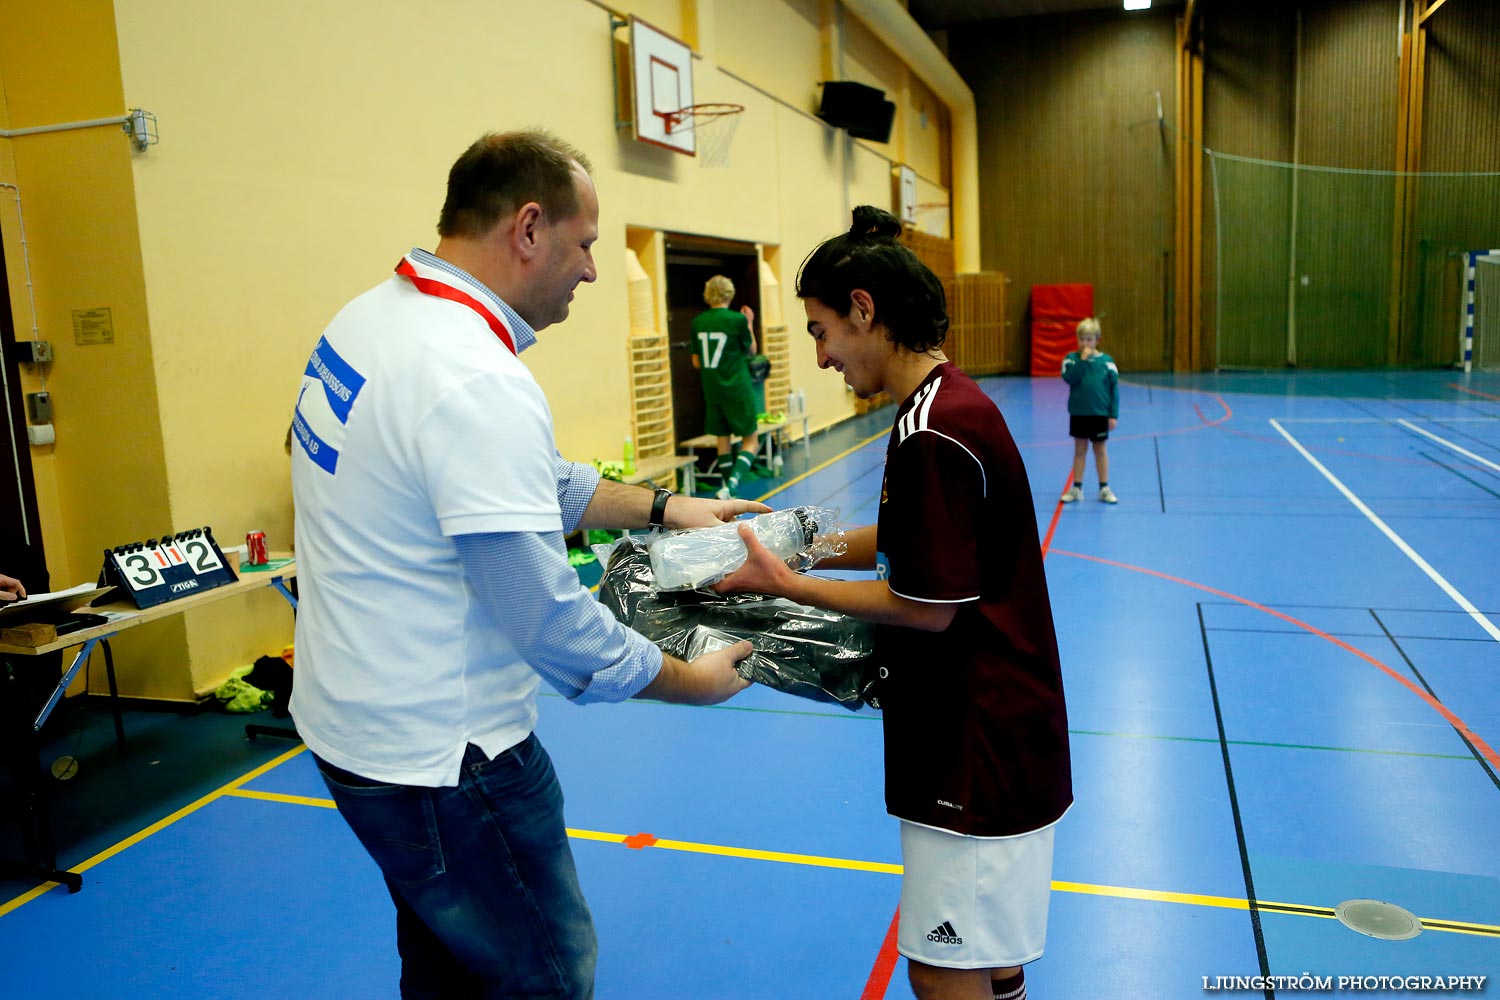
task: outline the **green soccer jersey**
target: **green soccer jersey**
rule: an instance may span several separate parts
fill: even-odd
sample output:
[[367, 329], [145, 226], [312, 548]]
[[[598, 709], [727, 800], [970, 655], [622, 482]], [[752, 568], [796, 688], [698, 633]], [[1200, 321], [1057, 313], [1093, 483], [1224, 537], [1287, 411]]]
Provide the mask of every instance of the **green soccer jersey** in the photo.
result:
[[741, 313], [725, 308], [712, 308], [698, 315], [693, 322], [693, 345], [698, 361], [705, 394], [711, 398], [724, 393], [738, 394], [751, 391], [752, 385], [748, 368], [748, 358], [753, 337], [746, 317]]
[[1069, 353], [1063, 361], [1061, 375], [1070, 387], [1068, 413], [1075, 416], [1101, 416], [1119, 418], [1118, 369], [1113, 359], [1107, 354], [1097, 353], [1086, 361], [1080, 359], [1079, 351]]

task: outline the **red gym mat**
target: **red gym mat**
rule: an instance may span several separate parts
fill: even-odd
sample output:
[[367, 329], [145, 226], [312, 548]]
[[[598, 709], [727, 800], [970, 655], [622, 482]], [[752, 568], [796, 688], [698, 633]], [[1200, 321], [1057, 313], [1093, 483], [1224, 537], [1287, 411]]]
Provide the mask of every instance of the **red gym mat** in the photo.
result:
[[1076, 327], [1078, 322], [1093, 315], [1093, 290], [1091, 284], [1032, 285], [1031, 296], [1031, 375], [1057, 377], [1060, 373], [1062, 361], [1076, 346]]

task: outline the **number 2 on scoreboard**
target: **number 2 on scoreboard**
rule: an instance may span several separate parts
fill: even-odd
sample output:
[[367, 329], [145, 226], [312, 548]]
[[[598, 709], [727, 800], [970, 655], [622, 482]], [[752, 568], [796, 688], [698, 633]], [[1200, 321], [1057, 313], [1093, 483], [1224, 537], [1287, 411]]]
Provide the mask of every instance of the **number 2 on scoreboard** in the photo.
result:
[[222, 568], [222, 564], [215, 553], [214, 548], [208, 541], [201, 537], [192, 537], [181, 543], [181, 547], [186, 553], [192, 568], [196, 574], [203, 574], [213, 570]]

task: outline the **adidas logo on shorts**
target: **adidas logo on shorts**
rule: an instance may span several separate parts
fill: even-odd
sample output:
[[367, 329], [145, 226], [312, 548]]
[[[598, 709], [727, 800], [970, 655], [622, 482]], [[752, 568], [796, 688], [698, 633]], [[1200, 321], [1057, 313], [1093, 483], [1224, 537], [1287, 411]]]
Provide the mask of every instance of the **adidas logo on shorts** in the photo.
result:
[[945, 921], [944, 923], [927, 934], [927, 939], [936, 943], [958, 945], [964, 944], [962, 937], [958, 936], [950, 922]]

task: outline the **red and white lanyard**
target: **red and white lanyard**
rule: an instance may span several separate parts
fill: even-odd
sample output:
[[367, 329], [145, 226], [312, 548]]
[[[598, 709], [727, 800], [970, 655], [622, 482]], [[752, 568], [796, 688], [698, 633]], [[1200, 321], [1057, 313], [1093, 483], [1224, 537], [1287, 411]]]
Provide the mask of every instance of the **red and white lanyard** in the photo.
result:
[[484, 304], [467, 293], [438, 279], [419, 274], [409, 259], [403, 258], [396, 267], [395, 272], [408, 278], [419, 292], [458, 303], [471, 309], [482, 317], [498, 338], [514, 356], [517, 352], [512, 335], [501, 319], [492, 313]]

